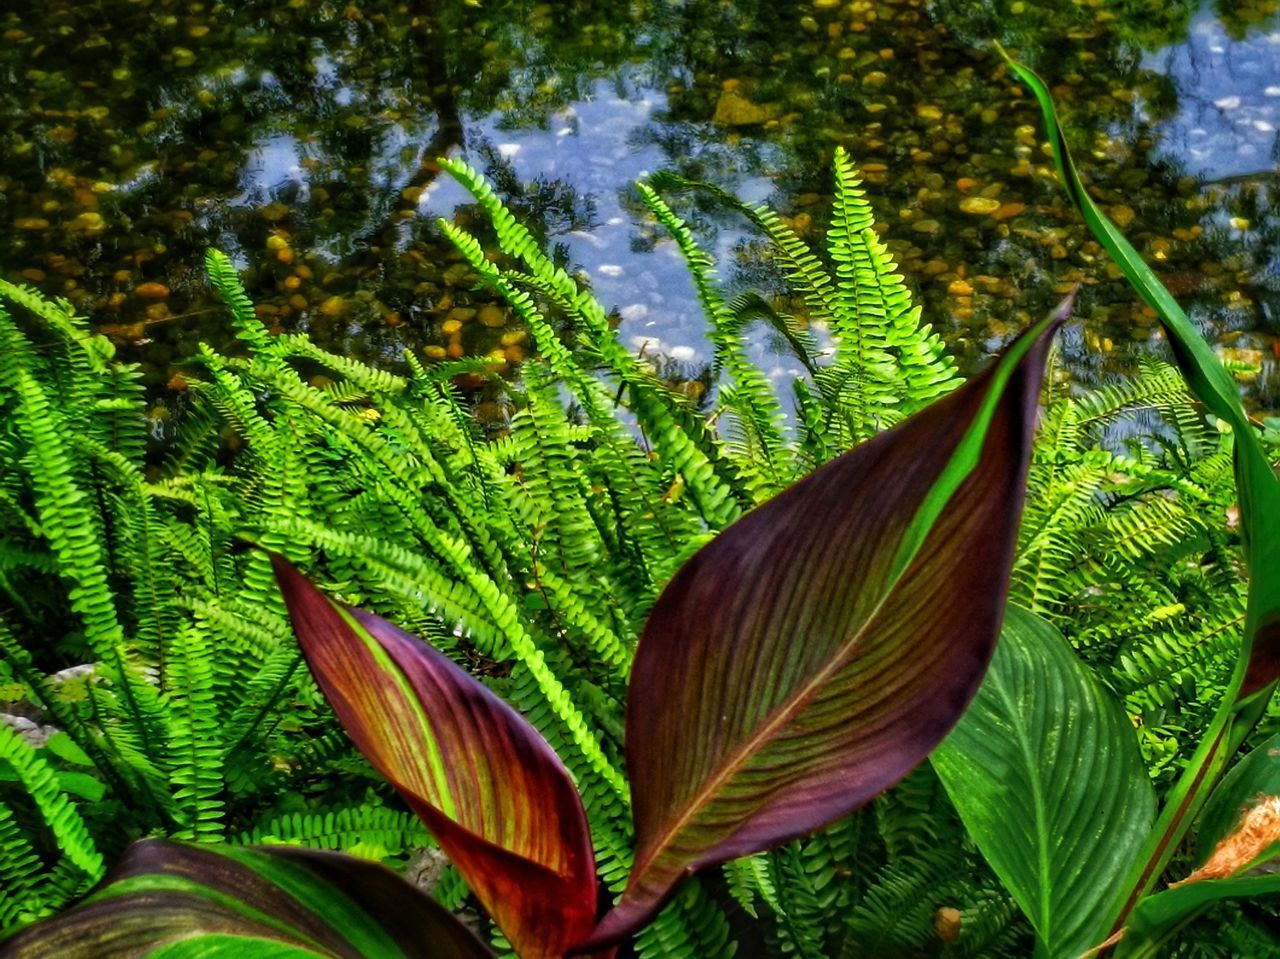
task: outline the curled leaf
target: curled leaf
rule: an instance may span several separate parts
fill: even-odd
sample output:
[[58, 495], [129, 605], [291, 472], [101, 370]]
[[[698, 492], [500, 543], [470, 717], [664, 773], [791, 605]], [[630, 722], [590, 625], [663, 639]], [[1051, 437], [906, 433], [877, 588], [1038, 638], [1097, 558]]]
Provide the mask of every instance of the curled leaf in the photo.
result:
[[568, 772], [544, 739], [518, 714], [441, 653], [380, 618], [330, 601], [281, 557], [273, 556], [274, 569], [305, 657], [317, 681], [352, 741], [420, 816], [522, 959], [558, 959], [586, 936], [594, 923], [597, 896], [594, 858], [584, 811]]
[[638, 850], [627, 890], [590, 942], [617, 942], [650, 917], [683, 876], [703, 867], [762, 850], [810, 832], [864, 803], [908, 774], [954, 725], [976, 690], [988, 663], [1002, 616], [1044, 361], [1053, 335], [1070, 307], [1066, 302], [972, 381], [899, 425], [833, 461], [730, 526], [682, 568], [663, 592], [649, 618], [635, 657], [627, 708], [627, 746]]
[[1197, 861], [1201, 864], [1189, 879], [1216, 878], [1233, 875], [1280, 855], [1280, 734], [1258, 746], [1238, 761], [1224, 777], [1207, 801], [1197, 823]]
[[1232, 876], [1248, 869], [1280, 842], [1280, 796], [1259, 795], [1251, 806], [1245, 809], [1233, 831], [1220, 840], [1205, 863], [1176, 885], [1208, 879]]

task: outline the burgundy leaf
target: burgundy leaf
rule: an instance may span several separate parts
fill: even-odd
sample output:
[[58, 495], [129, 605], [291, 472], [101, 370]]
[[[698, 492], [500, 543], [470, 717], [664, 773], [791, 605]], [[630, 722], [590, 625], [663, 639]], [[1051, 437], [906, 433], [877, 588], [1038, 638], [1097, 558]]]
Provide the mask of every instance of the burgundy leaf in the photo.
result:
[[899, 425], [833, 461], [730, 526], [679, 571], [654, 606], [636, 653], [627, 708], [627, 750], [638, 850], [627, 891], [590, 939], [592, 945], [617, 942], [646, 922], [684, 876], [700, 868], [774, 846], [828, 824], [896, 783], [924, 758], [955, 724], [980, 684], [1001, 624], [1043, 369], [1053, 334], [1069, 310], [1069, 301], [1013, 344], [984, 374]]
[[518, 714], [441, 653], [379, 617], [331, 602], [281, 557], [272, 559], [301, 646], [311, 671], [347, 732], [372, 765], [396, 788], [425, 823], [522, 959], [559, 959], [591, 930], [596, 914], [596, 877], [593, 852], [583, 808], [567, 770], [544, 739]]
[[189, 955], [324, 957], [328, 959], [368, 959], [372, 956], [405, 959], [491, 959], [492, 953], [450, 913], [423, 892], [379, 864], [341, 854], [288, 847], [236, 847], [196, 846], [150, 838], [133, 844], [93, 892], [71, 910], [19, 932], [0, 946], [2, 959], [131, 959], [185, 946]]

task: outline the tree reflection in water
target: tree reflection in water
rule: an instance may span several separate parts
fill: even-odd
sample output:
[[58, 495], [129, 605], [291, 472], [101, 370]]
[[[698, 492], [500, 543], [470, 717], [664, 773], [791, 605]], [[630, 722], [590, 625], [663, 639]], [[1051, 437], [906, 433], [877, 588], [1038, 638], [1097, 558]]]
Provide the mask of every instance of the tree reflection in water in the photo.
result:
[[[984, 47], [995, 36], [1051, 79], [1092, 187], [1174, 289], [1235, 357], [1262, 364], [1251, 398], [1266, 409], [1279, 408], [1280, 224], [1273, 207], [1277, 153], [1264, 113], [1242, 134], [1255, 159], [1220, 178], [1195, 159], [1184, 119], [1206, 65], [1224, 64], [1262, 110], [1279, 72], [1269, 34], [1278, 29], [1274, 0], [1206, 7], [1188, 0], [1094, 0], [1080, 5], [904, 0], [833, 2], [686, 1], [295, 4], [52, 0], [29, 11], [0, 14], [0, 151], [0, 220], [9, 230], [0, 271], [70, 299], [141, 361], [154, 384], [181, 387], [180, 362], [202, 338], [219, 343], [226, 333], [197, 269], [207, 245], [235, 255], [267, 324], [307, 330], [334, 349], [395, 364], [406, 347], [428, 355], [489, 354], [500, 371], [521, 359], [520, 334], [437, 233], [435, 215], [471, 220], [460, 190], [439, 181], [435, 156], [460, 153], [490, 176], [513, 206], [620, 311], [625, 335], [648, 350], [698, 360], [703, 348], [695, 301], [677, 262], [637, 212], [629, 181], [662, 167], [775, 204], [801, 234], [821, 238], [831, 149], [843, 143], [860, 162], [887, 239], [935, 323], [971, 367], [1078, 281], [1082, 327], [1067, 340], [1073, 367], [1087, 378], [1125, 367], [1129, 342], [1144, 348], [1157, 329], [1075, 218], [1050, 175], [1033, 103]], [[682, 200], [682, 209], [724, 259], [722, 271], [734, 285], [759, 288], [799, 313], [738, 218], [703, 201]]]

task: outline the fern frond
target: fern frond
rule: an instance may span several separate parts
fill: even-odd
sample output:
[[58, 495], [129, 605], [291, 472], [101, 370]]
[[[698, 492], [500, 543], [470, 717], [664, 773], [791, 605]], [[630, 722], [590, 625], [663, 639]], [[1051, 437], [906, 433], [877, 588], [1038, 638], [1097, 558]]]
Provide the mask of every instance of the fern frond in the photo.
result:
[[0, 802], [0, 933], [12, 927], [34, 921], [61, 905], [60, 901], [48, 902], [37, 888], [44, 865], [28, 838], [15, 820], [11, 808]]
[[223, 738], [214, 693], [214, 656], [207, 634], [199, 624], [188, 622], [175, 634], [166, 659], [166, 686], [169, 690], [167, 714], [170, 726], [169, 774], [174, 787], [174, 798], [181, 819], [176, 838], [200, 842], [217, 842], [223, 836]]
[[269, 334], [257, 316], [252, 303], [246, 292], [234, 266], [224, 253], [211, 247], [205, 254], [205, 268], [210, 284], [227, 306], [231, 315], [234, 329], [239, 337], [258, 350], [266, 349], [269, 339]]
[[255, 824], [249, 829], [233, 837], [234, 842], [247, 845], [270, 844], [294, 844], [316, 849], [340, 851], [375, 859], [401, 855], [412, 849], [430, 846], [435, 844], [422, 822], [413, 814], [384, 807], [366, 805], [357, 807], [287, 813]]
[[642, 183], [637, 185], [642, 201], [673, 238], [683, 258], [709, 326], [709, 334], [715, 349], [714, 374], [718, 383], [722, 373], [728, 373], [729, 383], [719, 383], [721, 405], [731, 413], [744, 439], [740, 445], [726, 447], [741, 474], [748, 478], [758, 503], [788, 484], [794, 476], [794, 467], [783, 439], [782, 426], [784, 415], [772, 387], [757, 365], [749, 359], [737, 318], [729, 308], [717, 287], [712, 260], [698, 245], [689, 228], [650, 186]]
[[96, 882], [105, 873], [105, 864], [79, 811], [58, 785], [55, 771], [21, 736], [5, 723], [0, 722], [0, 759], [9, 764], [53, 836], [59, 850], [83, 875], [85, 888]]
[[637, 937], [635, 947], [638, 956], [651, 959], [731, 959], [736, 949], [727, 921], [699, 880], [693, 879], [682, 884], [675, 897]]

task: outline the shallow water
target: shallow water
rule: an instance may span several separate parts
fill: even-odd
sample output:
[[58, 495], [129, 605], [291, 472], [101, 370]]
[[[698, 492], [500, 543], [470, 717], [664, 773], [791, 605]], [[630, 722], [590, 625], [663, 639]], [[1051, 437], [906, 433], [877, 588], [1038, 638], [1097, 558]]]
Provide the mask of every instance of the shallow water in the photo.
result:
[[[1065, 337], [1071, 367], [1082, 382], [1126, 367], [1133, 349], [1160, 349], [1154, 319], [1141, 308], [1058, 192], [1040, 136], [1038, 110], [985, 45], [996, 36], [1051, 80], [1084, 173], [1103, 203], [1228, 356], [1259, 367], [1245, 388], [1256, 407], [1280, 409], [1280, 220], [1272, 203], [1280, 158], [1280, 19], [1276, 0], [1213, 4], [1175, 0], [1086, 0], [1072, 5], [1013, 2], [636, 0], [632, 2], [248, 3], [53, 0], [0, 13], [0, 196], [0, 273], [69, 298], [144, 366], [159, 395], [183, 388], [182, 362], [201, 340], [223, 344], [229, 333], [199, 274], [203, 250], [214, 244], [236, 257], [265, 322], [279, 329], [304, 329], [337, 350], [394, 363], [406, 348], [434, 358], [466, 352], [517, 365], [525, 348], [507, 313], [481, 290], [433, 225], [439, 215], [470, 224], [474, 211], [433, 162], [441, 154], [463, 157], [491, 177], [521, 216], [536, 225], [621, 317], [623, 335], [636, 346], [695, 366], [707, 358], [700, 314], [674, 249], [641, 220], [631, 181], [659, 169], [708, 180], [777, 207], [814, 242], [822, 241], [832, 148], [843, 143], [862, 167], [886, 238], [934, 323], [970, 368], [1078, 282], [1080, 321]], [[782, 291], [740, 220], [706, 204], [682, 204], [734, 287]]]

